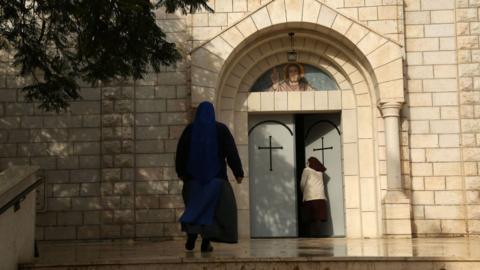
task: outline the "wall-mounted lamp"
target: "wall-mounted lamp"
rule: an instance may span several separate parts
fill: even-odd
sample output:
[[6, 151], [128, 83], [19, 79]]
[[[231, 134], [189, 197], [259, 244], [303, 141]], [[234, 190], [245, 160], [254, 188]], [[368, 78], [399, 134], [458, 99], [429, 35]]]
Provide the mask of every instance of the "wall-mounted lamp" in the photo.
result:
[[294, 48], [294, 37], [295, 33], [292, 32], [288, 33], [288, 34], [290, 38], [291, 44], [291, 49], [287, 51], [287, 60], [290, 62], [296, 62], [297, 60], [297, 53]]

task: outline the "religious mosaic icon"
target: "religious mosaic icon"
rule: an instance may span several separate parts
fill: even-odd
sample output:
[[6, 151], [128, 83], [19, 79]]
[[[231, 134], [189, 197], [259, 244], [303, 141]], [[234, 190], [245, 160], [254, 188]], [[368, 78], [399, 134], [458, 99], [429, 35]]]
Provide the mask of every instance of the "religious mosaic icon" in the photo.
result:
[[250, 92], [275, 91], [317, 91], [334, 90], [338, 89], [336, 82], [331, 76], [324, 71], [311, 65], [299, 63], [289, 63], [276, 66], [266, 72], [259, 77], [251, 88]]

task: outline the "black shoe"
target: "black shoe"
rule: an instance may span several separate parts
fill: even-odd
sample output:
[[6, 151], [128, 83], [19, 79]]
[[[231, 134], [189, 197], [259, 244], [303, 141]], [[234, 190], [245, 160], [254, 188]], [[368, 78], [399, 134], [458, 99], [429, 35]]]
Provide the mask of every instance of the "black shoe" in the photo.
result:
[[195, 248], [195, 244], [197, 237], [197, 235], [195, 234], [188, 234], [187, 240], [185, 246], [186, 249], [190, 251], [194, 249]]
[[212, 245], [211, 245], [209, 240], [204, 240], [206, 239], [202, 240], [201, 248], [201, 252], [212, 252], [213, 250], [213, 249]]

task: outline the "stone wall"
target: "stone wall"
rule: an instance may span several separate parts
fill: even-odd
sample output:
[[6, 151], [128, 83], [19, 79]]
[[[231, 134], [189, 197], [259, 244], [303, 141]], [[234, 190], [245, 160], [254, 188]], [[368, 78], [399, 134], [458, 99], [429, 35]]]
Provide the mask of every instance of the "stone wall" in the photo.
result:
[[462, 181], [460, 135], [459, 101], [457, 88], [457, 73], [455, 17], [455, 0], [431, 1], [423, 0], [421, 1], [406, 1], [405, 8], [408, 94], [407, 108], [403, 112], [410, 121], [409, 132], [412, 184], [413, 224], [413, 234], [466, 234], [464, 195]]
[[[403, 5], [402, 0], [318, 0], [336, 9], [348, 17], [352, 18], [398, 42], [403, 44]], [[213, 37], [221, 31], [241, 19], [246, 15], [273, 0], [211, 0], [211, 7], [215, 9], [215, 14], [201, 13], [192, 16], [192, 35], [194, 42], [194, 46]], [[284, 0], [290, 2], [299, 2], [298, 9], [303, 10], [302, 2], [294, 0]], [[308, 0], [304, 2], [308, 5]]]
[[[118, 82], [93, 88], [87, 85], [82, 88], [83, 101], [73, 102], [69, 112], [61, 114], [45, 113], [33, 104], [25, 103], [20, 89], [27, 79], [17, 77], [10, 67], [11, 55], [0, 54], [0, 168], [4, 168], [9, 164], [29, 164], [42, 166], [46, 180], [45, 191], [38, 196], [47, 203], [39, 209], [37, 225], [37, 238], [44, 240], [74, 239], [167, 238], [181, 235], [177, 221], [183, 207], [181, 196], [181, 184], [176, 177], [173, 165], [176, 142], [190, 115], [190, 62], [187, 52], [214, 36], [246, 15], [271, 1], [261, 0], [211, 0], [211, 6], [217, 11], [211, 14], [203, 12], [189, 16], [157, 12], [158, 23], [168, 34], [169, 39], [177, 42], [186, 58], [173, 67], [164, 67], [160, 73], [149, 73], [143, 80]], [[413, 218], [413, 232], [420, 236], [435, 234], [451, 235], [480, 233], [479, 213], [479, 135], [480, 96], [479, 0], [325, 0], [320, 1], [405, 46], [406, 56], [407, 99], [402, 118], [402, 152], [404, 183], [412, 200]]]
[[480, 1], [476, 0], [456, 0], [456, 40], [457, 48], [458, 70], [459, 93], [461, 142], [462, 150], [461, 155], [463, 163], [464, 182], [462, 183], [465, 190], [466, 216], [466, 227], [469, 234], [480, 234], [480, 195], [479, 191], [480, 185], [479, 171], [480, 151], [480, 105], [480, 45], [479, 41], [480, 37]]
[[94, 184], [99, 182], [100, 174], [100, 101], [100, 91], [96, 89], [82, 89], [84, 101], [72, 103], [71, 109], [65, 114], [46, 113], [36, 108], [36, 104], [24, 103], [22, 94], [18, 88], [22, 86], [22, 81], [18, 79], [11, 73], [7, 73], [3, 77], [7, 84], [2, 88], [0, 97], [3, 109], [0, 124], [2, 137], [1, 152], [2, 157], [0, 160], [2, 169], [11, 164], [24, 164], [39, 165], [43, 170], [46, 181], [44, 191], [41, 195], [40, 200], [46, 199], [45, 210], [49, 212], [39, 213], [37, 222], [38, 226], [37, 235], [40, 239], [77, 239], [76, 229], [85, 224], [91, 223], [91, 215], [95, 212], [87, 211], [87, 205], [91, 207]]
[[[161, 73], [148, 73], [143, 80], [115, 82], [97, 87], [83, 86], [81, 92], [83, 100], [72, 103], [68, 112], [59, 114], [45, 112], [37, 108], [37, 104], [25, 103], [20, 89], [28, 79], [16, 77], [15, 71], [8, 66], [12, 56], [1, 53], [0, 74], [0, 164], [1, 170], [11, 164], [23, 164], [40, 165], [46, 181], [45, 187], [39, 193], [39, 206], [37, 220], [37, 238], [41, 240], [142, 238], [147, 237], [163, 238], [178, 235], [179, 229], [176, 221], [183, 205], [180, 195], [181, 186], [174, 173], [173, 162], [177, 138], [188, 120], [187, 56], [173, 67], [163, 67]], [[157, 11], [158, 22], [171, 40], [177, 42], [183, 54], [192, 46], [185, 42], [190, 40], [186, 25], [187, 17]]]

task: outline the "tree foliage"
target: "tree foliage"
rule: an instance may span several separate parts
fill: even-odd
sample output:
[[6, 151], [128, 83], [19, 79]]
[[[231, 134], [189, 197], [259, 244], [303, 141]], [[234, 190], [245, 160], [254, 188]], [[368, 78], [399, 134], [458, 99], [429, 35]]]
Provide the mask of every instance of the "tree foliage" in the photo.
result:
[[7, 50], [14, 53], [14, 65], [19, 71], [19, 76], [32, 77], [31, 82], [23, 88], [26, 100], [39, 102], [42, 109], [59, 111], [68, 107], [69, 102], [79, 98], [79, 82], [83, 81], [94, 84], [120, 78], [132, 77], [139, 80], [151, 66], [157, 73], [162, 65], [171, 65], [180, 59], [180, 55], [174, 43], [168, 42], [165, 34], [155, 22], [155, 9], [164, 7], [167, 12], [172, 13], [178, 10], [184, 13], [192, 13], [202, 9], [211, 10], [207, 4], [207, 0], [158, 0], [154, 1], [144, 0], [0, 0], [0, 50]]

